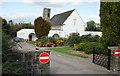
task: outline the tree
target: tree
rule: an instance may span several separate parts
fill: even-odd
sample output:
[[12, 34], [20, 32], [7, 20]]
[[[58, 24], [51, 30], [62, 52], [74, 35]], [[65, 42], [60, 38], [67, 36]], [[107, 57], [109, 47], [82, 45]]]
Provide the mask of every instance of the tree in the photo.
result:
[[41, 18], [43, 17], [37, 17], [39, 18], [35, 19], [34, 23], [35, 29], [35, 31], [37, 38], [41, 38], [43, 36], [47, 36], [49, 32], [49, 31], [51, 28], [51, 24], [47, 21], [43, 19]]
[[3, 31], [7, 34], [9, 34], [9, 30], [8, 30], [10, 27], [7, 23], [6, 19], [2, 19], [2, 31]]
[[24, 28], [27, 29], [33, 29], [35, 27], [30, 23], [25, 23], [13, 24], [13, 21], [11, 19], [8, 23], [9, 26], [10, 24], [10, 28], [9, 31], [11, 32], [9, 32], [12, 37], [16, 37], [17, 35], [17, 31], [18, 31]]
[[0, 15], [0, 33], [2, 32], [1, 28], [2, 30], [2, 21], [3, 19]]
[[96, 28], [95, 23], [92, 19], [91, 21], [88, 21], [87, 24], [86, 30], [89, 31], [95, 31]]
[[2, 31], [3, 29], [2, 34], [2, 74], [16, 74], [18, 72], [21, 67], [19, 67], [15, 66], [19, 64], [15, 61], [19, 60], [17, 59], [22, 60], [21, 56], [22, 58], [22, 55], [16, 51], [18, 51], [18, 50], [14, 48], [16, 47], [16, 48], [18, 47], [14, 45], [16, 44], [13, 42], [11, 37], [8, 33], [7, 31], [6, 33], [6, 30], [10, 30], [10, 28], [8, 28], [8, 25], [6, 20], [4, 18], [2, 21], [2, 27], [3, 25]]
[[18, 72], [20, 68], [23, 68], [19, 66], [19, 67], [16, 65], [20, 64], [16, 61], [19, 60], [19, 61], [22, 60], [22, 54], [20, 52], [19, 53], [17, 49], [14, 49], [12, 48], [15, 47], [17, 48], [17, 45], [16, 47], [14, 41], [13, 43], [10, 36], [11, 35], [5, 34], [3, 31], [2, 36], [2, 74], [17, 74], [17, 72]]
[[9, 25], [13, 25], [13, 21], [11, 20], [9, 20], [8, 23]]
[[25, 28], [33, 29], [35, 27], [30, 23], [21, 23], [21, 27], [22, 26], [21, 28]]
[[97, 23], [96, 23], [92, 20], [87, 22], [87, 27], [84, 29], [87, 31], [101, 31], [101, 28], [98, 26], [101, 24]]
[[102, 32], [102, 39], [105, 43], [106, 44], [109, 46], [115, 46], [120, 44], [120, 2], [101, 2], [100, 5], [100, 20], [101, 24], [100, 24]]

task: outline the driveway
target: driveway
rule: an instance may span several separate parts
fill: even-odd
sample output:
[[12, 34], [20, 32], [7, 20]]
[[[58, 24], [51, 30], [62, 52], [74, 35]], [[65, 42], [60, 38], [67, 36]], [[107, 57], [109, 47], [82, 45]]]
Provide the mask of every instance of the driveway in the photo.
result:
[[[50, 64], [50, 74], [112, 74], [110, 71], [105, 68], [92, 63], [92, 59], [83, 58], [71, 56], [63, 54], [53, 51], [51, 51], [51, 56], [50, 54], [51, 58], [50, 56], [51, 59]], [[22, 47], [18, 47], [20, 51], [21, 50], [25, 52], [32, 50], [35, 50], [36, 48], [36, 46], [29, 44], [25, 42], [21, 42], [17, 44]], [[41, 47], [43, 48], [39, 48], [42, 49], [49, 49], [45, 47]]]
[[113, 74], [109, 72], [110, 71], [105, 68], [92, 63], [92, 60], [87, 59], [83, 58], [76, 57], [62, 54], [57, 52], [51, 51], [51, 57], [50, 72], [52, 74]]

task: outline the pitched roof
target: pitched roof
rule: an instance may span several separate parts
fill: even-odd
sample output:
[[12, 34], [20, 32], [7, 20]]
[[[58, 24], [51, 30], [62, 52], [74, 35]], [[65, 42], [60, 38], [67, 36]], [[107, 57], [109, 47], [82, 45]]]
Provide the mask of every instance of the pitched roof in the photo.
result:
[[54, 15], [51, 19], [51, 24], [55, 26], [61, 26], [70, 15], [75, 9], [72, 10], [71, 10], [58, 14]]

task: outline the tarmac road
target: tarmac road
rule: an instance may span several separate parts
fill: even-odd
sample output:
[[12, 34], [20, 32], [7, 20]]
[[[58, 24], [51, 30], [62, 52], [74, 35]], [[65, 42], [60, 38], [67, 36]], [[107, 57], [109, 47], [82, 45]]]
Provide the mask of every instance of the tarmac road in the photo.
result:
[[83, 58], [75, 57], [67, 55], [62, 54], [57, 52], [51, 51], [51, 57], [50, 72], [52, 74], [113, 74], [109, 72], [110, 71], [105, 68], [92, 63], [92, 60], [90, 60]]

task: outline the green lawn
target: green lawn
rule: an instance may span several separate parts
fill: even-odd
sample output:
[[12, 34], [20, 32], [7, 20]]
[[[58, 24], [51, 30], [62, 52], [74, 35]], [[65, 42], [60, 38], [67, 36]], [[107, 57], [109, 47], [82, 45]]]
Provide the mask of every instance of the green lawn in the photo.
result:
[[27, 43], [34, 45], [35, 45], [35, 41], [28, 41]]
[[70, 47], [66, 47], [68, 48], [50, 48], [50, 50], [58, 52], [69, 55], [74, 56], [80, 57], [83, 58], [88, 58], [88, 56], [80, 55], [72, 53], [67, 52], [67, 51], [72, 50], [74, 49]]

